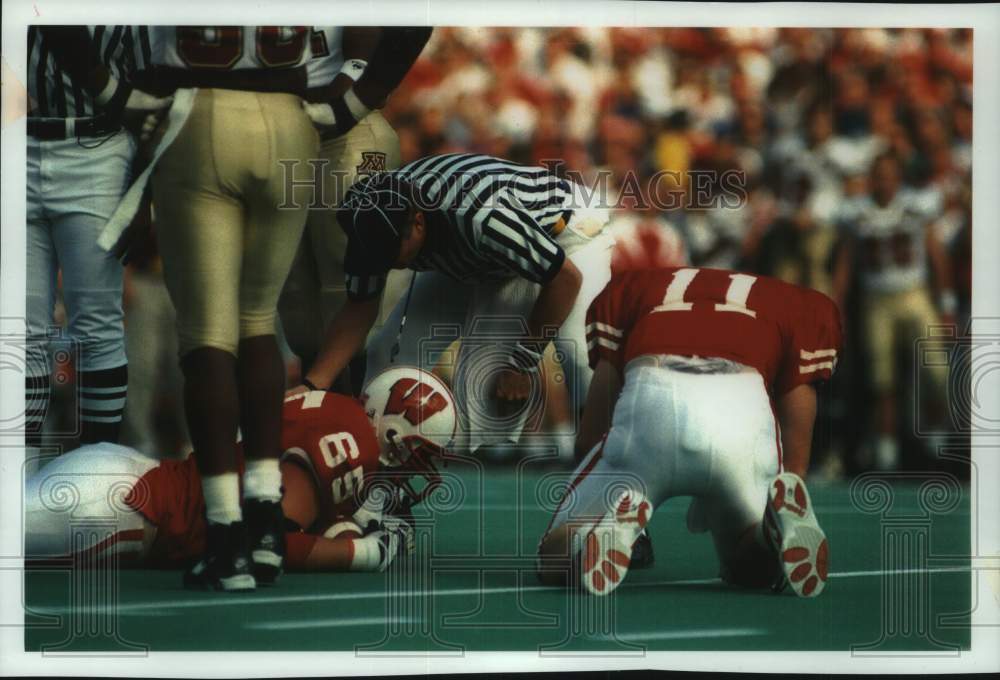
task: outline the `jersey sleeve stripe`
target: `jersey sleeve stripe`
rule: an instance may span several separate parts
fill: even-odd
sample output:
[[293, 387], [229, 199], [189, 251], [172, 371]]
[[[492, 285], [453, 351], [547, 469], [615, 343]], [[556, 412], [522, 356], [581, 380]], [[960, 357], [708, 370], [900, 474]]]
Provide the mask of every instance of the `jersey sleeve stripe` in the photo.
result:
[[800, 365], [799, 370], [800, 374], [814, 373], [821, 370], [833, 370], [835, 365], [835, 361], [827, 361], [818, 363], [806, 365]]
[[813, 351], [808, 351], [803, 349], [799, 351], [801, 360], [809, 360], [827, 357], [833, 357], [837, 355], [837, 349], [821, 349]]
[[585, 333], [590, 334], [596, 331], [599, 331], [618, 338], [623, 337], [624, 333], [623, 331], [608, 324], [602, 322], [594, 321], [587, 325]]
[[606, 338], [598, 336], [594, 336], [589, 339], [587, 345], [589, 351], [599, 346], [614, 351], [618, 351], [620, 348], [620, 344]]

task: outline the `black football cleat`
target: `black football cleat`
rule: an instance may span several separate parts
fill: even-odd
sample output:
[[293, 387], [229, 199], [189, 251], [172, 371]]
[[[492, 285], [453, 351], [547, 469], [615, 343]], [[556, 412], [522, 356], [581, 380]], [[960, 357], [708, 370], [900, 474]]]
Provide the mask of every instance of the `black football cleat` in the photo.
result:
[[229, 524], [218, 524], [209, 522], [207, 528], [204, 554], [200, 561], [184, 573], [183, 581], [184, 587], [196, 589], [212, 589], [226, 591], [247, 591], [256, 589], [256, 582], [253, 574], [248, 545], [247, 529], [243, 521]]
[[253, 573], [258, 585], [265, 586], [274, 585], [283, 572], [283, 563], [286, 550], [285, 541], [285, 519], [280, 502], [273, 502], [257, 500], [248, 500], [244, 502], [243, 515], [248, 528], [250, 551]]
[[654, 566], [655, 560], [651, 539], [647, 530], [643, 530], [639, 535], [632, 547], [630, 562], [631, 569], [636, 570], [648, 569]]

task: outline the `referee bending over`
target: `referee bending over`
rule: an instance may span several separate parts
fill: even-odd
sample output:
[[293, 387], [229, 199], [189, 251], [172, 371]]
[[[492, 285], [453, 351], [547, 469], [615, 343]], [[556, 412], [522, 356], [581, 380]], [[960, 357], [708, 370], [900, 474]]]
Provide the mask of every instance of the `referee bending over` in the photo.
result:
[[455, 364], [455, 389], [471, 451], [485, 444], [517, 442], [526, 413], [507, 417], [502, 401], [520, 403], [529, 397], [545, 344], [558, 332], [564, 354], [573, 365], [565, 368], [574, 405], [579, 406], [589, 383], [583, 322], [586, 308], [610, 277], [611, 237], [603, 234], [608, 211], [590, 207], [579, 185], [558, 177], [545, 168], [525, 166], [486, 155], [451, 154], [420, 159], [393, 172], [375, 175], [355, 183], [338, 210], [338, 221], [349, 237], [344, 264], [349, 299], [328, 328], [324, 345], [305, 382], [325, 389], [362, 344], [378, 313], [378, 297], [390, 268], [416, 270], [411, 299], [401, 301], [368, 348], [368, 380], [394, 361], [411, 365], [424, 365], [420, 341], [433, 337], [432, 325], [457, 327], [463, 343]]

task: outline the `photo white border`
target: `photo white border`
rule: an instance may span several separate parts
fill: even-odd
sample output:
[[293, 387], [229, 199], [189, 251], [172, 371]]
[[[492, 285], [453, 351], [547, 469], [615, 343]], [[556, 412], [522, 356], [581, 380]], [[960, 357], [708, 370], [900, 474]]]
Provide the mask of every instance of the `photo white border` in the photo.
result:
[[[342, 25], [391, 23], [399, 25], [541, 26], [578, 25], [653, 26], [974, 27], [974, 50], [973, 317], [996, 319], [989, 332], [1000, 332], [1000, 227], [997, 223], [1000, 176], [1000, 5], [882, 5], [847, 3], [798, 3], [724, 4], [498, 0], [491, 4], [434, 0], [425, 1], [339, 2], [332, 0], [298, 0], [294, 3], [186, 0], [144, 2], [105, 0], [99, 4], [66, 0], [8, 0], [3, 3], [3, 63], [2, 206], [0, 210], [0, 333], [17, 332], [9, 319], [24, 317], [25, 127], [23, 114], [12, 121], [12, 112], [24, 103], [26, 25], [34, 23], [77, 24], [142, 24], [201, 23], [246, 24], [320, 24], [335, 17]], [[1000, 626], [975, 626], [975, 622], [1000, 621], [1000, 536], [997, 519], [1000, 515], [1000, 438], [976, 435], [973, 450], [982, 495], [972, 497], [973, 526], [978, 526], [978, 567], [993, 570], [978, 580], [978, 607], [973, 616], [972, 649], [957, 658], [902, 657], [897, 659], [851, 657], [849, 653], [807, 652], [775, 652], [649, 652], [640, 659], [616, 659], [604, 656], [543, 659], [531, 652], [466, 653], [463, 657], [426, 659], [359, 658], [348, 652], [177, 653], [151, 652], [149, 657], [111, 660], [104, 656], [55, 658], [23, 652], [23, 628], [0, 625], [0, 674], [35, 675], [258, 677], [289, 675], [354, 675], [444, 672], [622, 670], [643, 668], [727, 671], [893, 673], [1000, 671]], [[22, 609], [20, 572], [21, 534], [19, 525], [21, 496], [19, 473], [24, 453], [5, 449], [0, 462], [0, 624], [17, 620]], [[21, 412], [24, 388], [17, 373], [0, 370], [0, 413]], [[980, 412], [1000, 422], [1000, 390], [981, 395]], [[22, 446], [0, 438], [0, 444]]]

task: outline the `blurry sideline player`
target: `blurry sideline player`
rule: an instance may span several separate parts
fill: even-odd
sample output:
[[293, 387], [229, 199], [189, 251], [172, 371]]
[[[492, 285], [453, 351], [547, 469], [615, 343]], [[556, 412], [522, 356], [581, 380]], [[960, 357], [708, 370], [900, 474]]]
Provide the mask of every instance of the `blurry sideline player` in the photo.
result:
[[[957, 297], [952, 286], [952, 274], [947, 253], [932, 226], [941, 211], [940, 203], [928, 200], [928, 194], [901, 187], [900, 161], [892, 154], [884, 154], [874, 161], [870, 175], [870, 193], [844, 205], [838, 218], [844, 239], [835, 270], [835, 297], [843, 306], [854, 270], [858, 272], [862, 303], [863, 340], [871, 368], [870, 374], [877, 400], [877, 439], [875, 446], [875, 466], [881, 470], [895, 469], [899, 462], [896, 421], [898, 379], [895, 369], [897, 349], [911, 347], [916, 339], [928, 335], [930, 325], [953, 322], [957, 309]], [[944, 417], [948, 366], [941, 362], [929, 362], [920, 370], [926, 370], [938, 388], [930, 390], [931, 398], [928, 404], [930, 421]], [[931, 293], [929, 264], [933, 274], [937, 306]]]
[[122, 264], [96, 244], [98, 235], [128, 185], [136, 141], [121, 126], [126, 113], [164, 108], [170, 102], [132, 88], [125, 80], [133, 37], [126, 26], [31, 26], [28, 32], [28, 95], [26, 199], [27, 324], [26, 373], [27, 435], [29, 445], [37, 444], [47, 408], [51, 367], [48, 352], [59, 273], [68, 314], [68, 333], [79, 353], [77, 369], [80, 401], [80, 442], [117, 441], [126, 397], [127, 373], [122, 304]]
[[[322, 135], [319, 158], [326, 163], [318, 166], [317, 204], [310, 208], [303, 238], [279, 302], [279, 310], [285, 335], [290, 347], [302, 362], [302, 375], [307, 373], [317, 353], [327, 326], [346, 298], [343, 262], [347, 237], [337, 224], [335, 213], [329, 208], [338, 206], [344, 193], [360, 175], [395, 169], [400, 165], [399, 138], [378, 110], [372, 110], [342, 135], [330, 130]], [[352, 27], [324, 26], [312, 28], [312, 58], [306, 64], [308, 80], [307, 101], [322, 102], [344, 94], [362, 75], [382, 33], [379, 27]], [[346, 370], [335, 384], [338, 391], [349, 394], [350, 386]]]
[[832, 376], [840, 342], [839, 314], [833, 302], [822, 294], [773, 279], [715, 269], [669, 268], [616, 274], [588, 310], [588, 346], [595, 371], [580, 432], [580, 444], [594, 447], [579, 467], [539, 546], [539, 577], [546, 582], [562, 582], [569, 574], [591, 593], [604, 596], [618, 586], [628, 571], [632, 546], [656, 507], [673, 496], [693, 496], [687, 519], [690, 531], [711, 531], [725, 581], [751, 587], [774, 585], [786, 576], [796, 594], [807, 597], [821, 593], [827, 574], [827, 541], [816, 520], [803, 479], [808, 466], [816, 407], [815, 382]]
[[[433, 460], [441, 456], [454, 433], [456, 414], [448, 388], [430, 374], [403, 367], [390, 370], [365, 387], [366, 403], [334, 393], [313, 391], [289, 397], [284, 404], [281, 466], [288, 570], [365, 571], [384, 570], [396, 555], [408, 550], [410, 528], [402, 519], [385, 513], [384, 499], [390, 484], [402, 483], [409, 490], [415, 475], [424, 475], [433, 484], [436, 473]], [[116, 554], [123, 566], [172, 567], [188, 565], [201, 555], [207, 533], [201, 482], [193, 456], [183, 461], [153, 459], [127, 447], [102, 443], [77, 449], [49, 464], [28, 481], [26, 493], [26, 550], [29, 562], [71, 557], [69, 540], [73, 524], [83, 527], [88, 519], [106, 523], [110, 516], [117, 520], [114, 533], [101, 537], [95, 532], [81, 532], [91, 543], [74, 546], [85, 564], [93, 564]], [[392, 510], [404, 511], [425, 494], [423, 490]], [[75, 507], [60, 505], [60, 499], [76, 497]]]
[[[284, 366], [275, 337], [276, 306], [302, 234], [310, 196], [294, 183], [308, 184], [307, 161], [318, 152], [318, 135], [302, 108], [306, 79], [305, 64], [311, 56], [308, 26], [156, 26], [149, 29], [152, 70], [146, 75], [157, 90], [199, 87], [184, 127], [160, 160], [153, 176], [153, 197], [166, 285], [176, 310], [186, 416], [205, 498], [208, 531], [203, 560], [184, 576], [188, 586], [212, 585], [228, 590], [253, 589], [258, 581], [272, 584], [282, 569], [284, 542], [279, 463]], [[243, 477], [243, 508], [233, 446], [238, 425], [242, 431], [246, 467]]]

